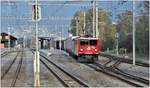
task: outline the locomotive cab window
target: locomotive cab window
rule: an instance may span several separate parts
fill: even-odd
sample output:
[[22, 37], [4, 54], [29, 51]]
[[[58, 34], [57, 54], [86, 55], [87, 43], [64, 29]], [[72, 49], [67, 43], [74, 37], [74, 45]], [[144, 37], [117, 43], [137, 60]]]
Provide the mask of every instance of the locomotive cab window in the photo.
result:
[[89, 41], [90, 40], [80, 40], [80, 45], [88, 45]]
[[97, 40], [80, 40], [80, 45], [89, 45], [93, 46], [97, 45]]
[[90, 45], [94, 45], [93, 46], [97, 45], [97, 40], [90, 40]]

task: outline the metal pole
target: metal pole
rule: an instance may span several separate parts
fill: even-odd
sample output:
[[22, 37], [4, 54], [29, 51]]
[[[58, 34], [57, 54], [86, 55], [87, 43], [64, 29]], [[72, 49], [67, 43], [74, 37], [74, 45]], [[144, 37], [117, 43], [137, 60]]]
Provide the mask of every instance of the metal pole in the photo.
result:
[[[8, 29], [8, 33], [9, 41], [8, 39], [9, 45], [8, 44], [9, 50], [10, 52], [10, 25]], [[10, 15], [11, 13], [11, 8], [10, 4], [11, 4], [9, 0], [8, 0], [8, 4], [10, 9]], [[9, 14], [9, 13], [8, 12], [8, 14]]]
[[79, 33], [78, 26], [78, 18], [76, 16], [76, 36], [80, 35], [79, 34], [78, 31]]
[[[150, 30], [149, 31], [149, 42], [150, 40]], [[149, 48], [149, 58], [150, 56], [150, 47]], [[150, 22], [150, 16], [149, 18], [149, 22]], [[149, 5], [150, 7], [150, 2]], [[150, 29], [150, 25], [149, 28]], [[149, 45], [150, 46], [150, 42]], [[149, 24], [150, 24], [150, 23], [149, 23]]]
[[84, 35], [85, 35], [85, 31], [86, 23], [85, 24], [86, 17], [85, 19], [86, 15], [85, 10], [84, 12], [84, 19], [83, 30]]
[[119, 44], [118, 39], [119, 35], [120, 34], [116, 33], [116, 55], [119, 55], [119, 51], [118, 53], [119, 49]]
[[23, 32], [23, 46], [25, 49], [25, 32]]
[[10, 50], [10, 26], [8, 29], [8, 34], [9, 40], [8, 38], [9, 44], [8, 48], [9, 46], [9, 52]]
[[61, 32], [59, 32], [60, 34], [60, 51], [61, 49]]
[[135, 65], [135, 29], [136, 31], [135, 26], [135, 1], [133, 0], [133, 65]]
[[36, 49], [35, 56], [35, 60], [34, 64], [35, 68], [34, 67], [35, 71], [34, 83], [34, 87], [38, 88], [39, 86], [40, 88], [40, 77], [39, 73], [40, 75], [40, 70], [39, 57], [38, 43], [38, 18], [37, 20], [38, 16], [38, 13], [37, 15], [38, 6], [37, 8], [38, 5], [37, 0], [36, 0], [35, 5], [36, 3], [36, 18], [35, 22], [36, 32]]
[[98, 21], [98, 7], [96, 2], [96, 38], [100, 37], [99, 36], [98, 25], [99, 22]]
[[95, 0], [93, 0], [93, 37], [95, 37]]

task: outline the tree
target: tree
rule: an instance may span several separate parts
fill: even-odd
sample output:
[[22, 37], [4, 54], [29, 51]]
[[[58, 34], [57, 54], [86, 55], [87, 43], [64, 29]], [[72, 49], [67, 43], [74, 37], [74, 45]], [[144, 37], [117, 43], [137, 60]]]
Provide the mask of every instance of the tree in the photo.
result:
[[[141, 15], [137, 17], [136, 18], [136, 35], [135, 33], [136, 37], [134, 38], [136, 38], [135, 43], [136, 41], [136, 52], [143, 53], [148, 55], [149, 51], [148, 48], [149, 50], [149, 33], [148, 35], [149, 31], [149, 20], [148, 22], [149, 16], [149, 2], [147, 1], [143, 1], [145, 2], [141, 2], [138, 8], [141, 13], [135, 14], [137, 15]], [[122, 13], [118, 15], [118, 20], [117, 31], [118, 31], [120, 36], [119, 37], [119, 43], [120, 47], [123, 47], [128, 49], [128, 51], [132, 52], [132, 13], [131, 11], [127, 11], [124, 13]], [[144, 6], [144, 10], [143, 8]]]
[[[143, 7], [145, 8], [141, 10], [141, 16], [139, 16], [136, 24], [136, 50], [140, 53], [148, 54], [147, 55], [148, 57], [149, 49], [148, 51], [149, 47], [149, 19], [148, 21], [149, 17], [149, 2], [147, 1], [142, 2], [144, 3], [140, 3], [144, 5]], [[141, 8], [140, 6], [139, 8]]]
[[[122, 49], [124, 47], [125, 48], [124, 44], [125, 42], [124, 41], [128, 40], [126, 41], [131, 42], [133, 41], [131, 40], [126, 39], [130, 37], [127, 36], [131, 35], [132, 31], [132, 16], [133, 16], [131, 11], [127, 11], [118, 15], [118, 19], [117, 24], [118, 22], [117, 26], [117, 30], [119, 33], [119, 45]], [[128, 45], [131, 46], [133, 45]], [[129, 43], [131, 44], [133, 43]]]
[[[98, 18], [99, 22], [98, 24], [99, 38], [103, 37], [102, 43], [103, 41], [104, 45], [109, 45], [111, 46], [109, 47], [113, 47], [114, 42], [115, 38], [115, 35], [117, 31], [116, 29], [116, 25], [114, 25], [113, 26], [111, 17], [110, 13], [109, 13], [103, 9], [102, 8], [98, 8]], [[92, 25], [93, 27], [93, 11], [94, 10], [90, 9], [86, 11], [86, 21], [85, 19], [86, 26], [86, 30], [84, 30], [83, 29], [84, 16], [83, 11], [79, 11], [75, 13], [74, 18], [78, 18], [78, 28], [79, 36], [83, 36], [87, 35], [85, 36], [89, 35], [87, 36], [92, 36], [93, 31], [92, 27], [93, 29]], [[76, 35], [76, 19], [72, 19], [71, 22], [71, 33], [74, 35]], [[104, 44], [106, 43], [112, 43], [110, 44]], [[85, 35], [83, 33], [85, 31]], [[107, 47], [109, 46], [105, 46]], [[112, 42], [109, 42], [110, 41]]]
[[[84, 31], [83, 30], [83, 25], [84, 15], [83, 11], [79, 11], [75, 13], [74, 17], [71, 21], [71, 32], [73, 35], [74, 37], [76, 35], [77, 31], [76, 27], [77, 28], [78, 27], [78, 34], [79, 36], [83, 36]], [[78, 25], [79, 26], [77, 26], [77, 25]]]

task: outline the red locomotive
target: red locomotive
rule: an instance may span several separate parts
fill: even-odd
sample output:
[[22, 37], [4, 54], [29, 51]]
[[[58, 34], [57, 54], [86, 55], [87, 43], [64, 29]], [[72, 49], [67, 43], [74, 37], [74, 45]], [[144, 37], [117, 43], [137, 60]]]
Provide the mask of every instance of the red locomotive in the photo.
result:
[[98, 60], [98, 55], [101, 48], [101, 44], [99, 39], [97, 38], [84, 38], [76, 36], [72, 37], [71, 37], [65, 40], [64, 43], [64, 49], [71, 54], [77, 57], [77, 60], [81, 62], [93, 62]]

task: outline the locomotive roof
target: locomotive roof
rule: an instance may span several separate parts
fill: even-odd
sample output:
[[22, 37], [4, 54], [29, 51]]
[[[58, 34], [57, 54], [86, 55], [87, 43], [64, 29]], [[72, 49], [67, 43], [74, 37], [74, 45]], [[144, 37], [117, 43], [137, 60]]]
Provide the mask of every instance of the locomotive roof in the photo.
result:
[[90, 38], [92, 37], [86, 38], [82, 37], [78, 39], [93, 39], [94, 40], [99, 38]]
[[72, 40], [81, 39], [88, 39], [95, 40], [96, 39], [97, 40], [99, 38], [88, 37], [84, 37], [76, 36], [72, 36], [71, 38]]
[[72, 40], [80, 37], [81, 36], [72, 36], [72, 38], [71, 36]]

